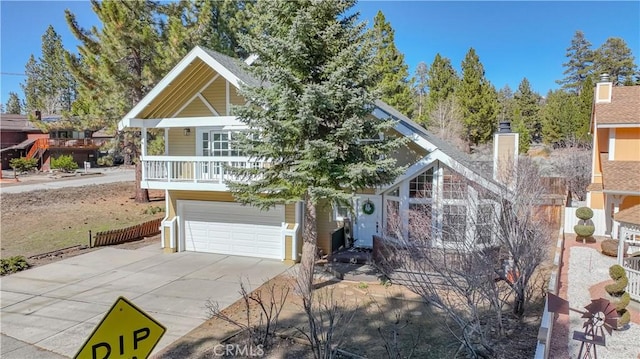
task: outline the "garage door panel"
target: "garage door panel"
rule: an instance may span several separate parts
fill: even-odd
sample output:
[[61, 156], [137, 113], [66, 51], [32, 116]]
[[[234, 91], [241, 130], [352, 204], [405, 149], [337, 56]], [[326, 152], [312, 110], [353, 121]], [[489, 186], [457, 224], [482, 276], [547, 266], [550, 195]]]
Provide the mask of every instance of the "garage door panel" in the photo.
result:
[[253, 207], [244, 206], [234, 203], [191, 201], [186, 201], [179, 206], [184, 225], [185, 249], [191, 251], [211, 252], [215, 253], [280, 259], [282, 254], [282, 238], [280, 226], [284, 219], [284, 206], [279, 206], [269, 211], [261, 211]]

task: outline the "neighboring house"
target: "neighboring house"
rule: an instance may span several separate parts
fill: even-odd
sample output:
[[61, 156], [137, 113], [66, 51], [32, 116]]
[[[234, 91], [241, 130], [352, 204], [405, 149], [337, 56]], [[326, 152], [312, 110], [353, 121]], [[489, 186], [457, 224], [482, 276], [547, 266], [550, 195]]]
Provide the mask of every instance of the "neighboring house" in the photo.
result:
[[32, 124], [27, 115], [8, 114], [4, 113], [0, 115], [0, 156], [2, 160], [2, 169], [10, 169], [9, 161], [14, 158], [24, 157], [29, 149], [38, 138], [46, 138], [49, 136]]
[[27, 158], [38, 158], [40, 165], [40, 169], [44, 171], [51, 169], [50, 159], [65, 155], [70, 155], [81, 169], [86, 161], [95, 167], [99, 153], [98, 149], [111, 138], [105, 137], [95, 137], [94, 134], [102, 132], [93, 130], [78, 130], [57, 126], [56, 122], [61, 122], [62, 118], [60, 115], [42, 115], [36, 110], [36, 117], [50, 128], [47, 137], [39, 139], [33, 143], [26, 155]]
[[596, 87], [591, 123], [591, 133], [593, 137], [593, 149], [592, 176], [587, 195], [587, 206], [595, 210], [604, 210], [605, 223], [595, 223], [596, 226], [606, 226], [606, 232], [613, 238], [618, 238], [619, 223], [614, 216], [617, 212], [640, 205], [640, 86], [614, 86], [605, 74]]
[[[264, 166], [263, 162], [250, 159], [234, 148], [232, 140], [235, 134], [247, 127], [231, 114], [231, 106], [246, 103], [237, 91], [241, 83], [252, 85], [257, 83], [243, 68], [243, 62], [196, 46], [119, 122], [119, 128], [141, 128], [142, 188], [165, 190], [166, 216], [162, 225], [161, 245], [168, 252], [187, 250], [298, 261], [302, 242], [300, 238], [303, 221], [303, 203], [284, 204], [267, 211], [237, 203], [225, 184], [230, 175], [224, 171], [226, 167]], [[384, 233], [390, 208], [399, 213], [403, 222], [408, 222], [407, 211], [426, 205], [440, 215], [433, 217], [435, 227], [449, 222], [464, 228], [470, 234], [464, 237], [483, 242], [492, 240], [481, 236], [475, 220], [477, 207], [469, 205], [469, 196], [477, 195], [478, 186], [499, 193], [500, 185], [492, 176], [476, 169], [466, 156], [382, 102], [377, 102], [372, 117], [396, 119], [397, 123], [390, 136], [407, 136], [409, 142], [394, 154], [400, 166], [407, 166], [405, 173], [388, 186], [363, 190], [354, 201], [355, 213], [351, 215], [328, 204], [319, 207], [317, 216], [318, 246], [325, 253], [333, 253], [338, 244], [332, 242], [332, 236], [346, 224], [347, 234], [353, 236], [356, 246], [371, 247], [374, 235]], [[505, 128], [496, 138], [496, 147], [502, 155], [495, 155], [494, 161], [516, 161], [518, 148], [517, 136]], [[148, 156], [146, 132], [151, 129], [163, 129], [165, 134], [165, 153], [161, 156]], [[460, 239], [437, 234], [433, 244], [445, 246]], [[466, 185], [463, 196], [452, 189]]]

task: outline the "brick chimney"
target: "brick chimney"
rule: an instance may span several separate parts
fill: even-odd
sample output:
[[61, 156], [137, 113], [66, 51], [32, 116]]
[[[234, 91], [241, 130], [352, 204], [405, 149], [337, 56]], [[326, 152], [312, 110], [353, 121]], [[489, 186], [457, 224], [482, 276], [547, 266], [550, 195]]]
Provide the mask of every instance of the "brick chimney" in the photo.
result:
[[595, 103], [611, 103], [612, 91], [613, 84], [610, 79], [609, 74], [604, 73], [600, 75], [599, 81], [596, 85]]
[[500, 122], [498, 132], [494, 134], [493, 170], [493, 179], [508, 186], [514, 185], [515, 175], [514, 175], [518, 160], [519, 144], [519, 133], [512, 133], [510, 122], [506, 121]]

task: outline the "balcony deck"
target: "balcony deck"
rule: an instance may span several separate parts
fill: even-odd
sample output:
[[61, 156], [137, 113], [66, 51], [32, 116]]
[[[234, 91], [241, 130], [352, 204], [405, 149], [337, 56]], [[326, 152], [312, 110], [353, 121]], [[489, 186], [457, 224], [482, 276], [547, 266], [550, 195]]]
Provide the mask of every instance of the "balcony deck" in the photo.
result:
[[194, 156], [145, 156], [142, 161], [143, 165], [142, 187], [152, 189], [222, 191], [227, 191], [226, 181], [239, 179], [228, 171], [228, 167], [245, 168], [261, 168], [266, 162], [252, 160], [248, 157], [216, 157]]

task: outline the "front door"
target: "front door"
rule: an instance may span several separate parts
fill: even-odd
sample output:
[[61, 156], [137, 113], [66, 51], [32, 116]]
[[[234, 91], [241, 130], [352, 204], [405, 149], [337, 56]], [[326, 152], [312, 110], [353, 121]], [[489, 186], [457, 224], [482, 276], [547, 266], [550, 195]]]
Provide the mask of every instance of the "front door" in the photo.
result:
[[373, 235], [380, 235], [382, 230], [382, 196], [378, 195], [361, 195], [356, 201], [357, 217], [354, 230], [355, 238], [354, 246], [370, 248], [373, 246]]

